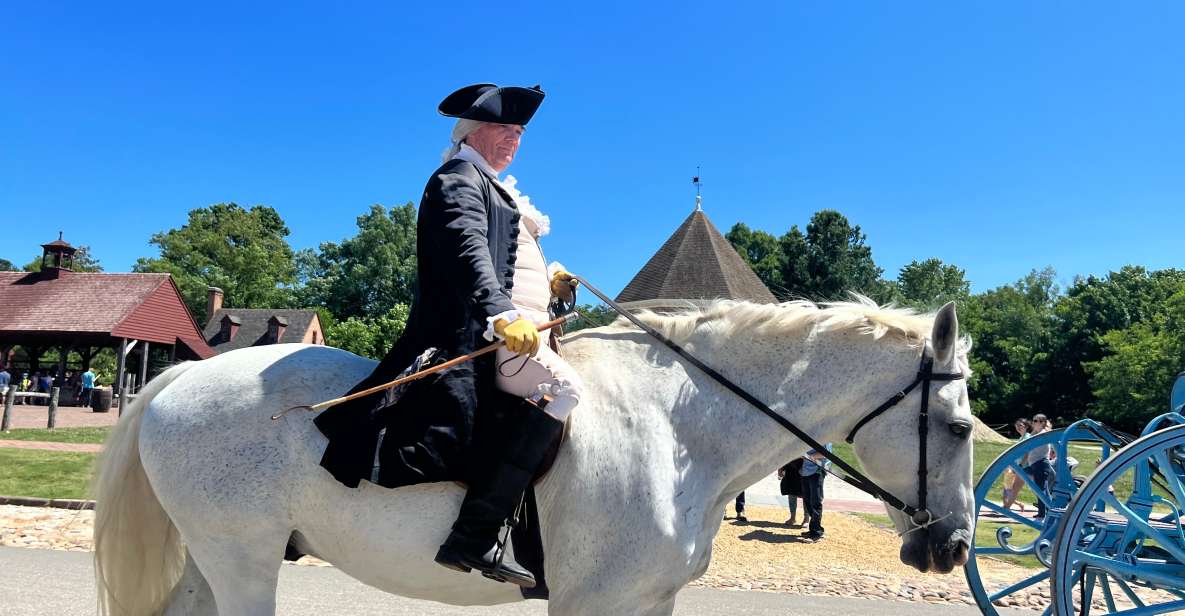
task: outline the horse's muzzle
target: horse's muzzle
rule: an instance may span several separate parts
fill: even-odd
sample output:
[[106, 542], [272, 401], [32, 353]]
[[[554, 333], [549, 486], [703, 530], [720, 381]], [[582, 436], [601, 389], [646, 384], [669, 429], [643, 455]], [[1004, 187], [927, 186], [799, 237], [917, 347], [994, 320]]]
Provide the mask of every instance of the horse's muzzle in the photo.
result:
[[902, 562], [924, 572], [949, 573], [954, 569], [963, 565], [967, 562], [970, 548], [971, 532], [965, 529], [959, 529], [942, 531], [935, 529], [907, 534], [899, 555]]

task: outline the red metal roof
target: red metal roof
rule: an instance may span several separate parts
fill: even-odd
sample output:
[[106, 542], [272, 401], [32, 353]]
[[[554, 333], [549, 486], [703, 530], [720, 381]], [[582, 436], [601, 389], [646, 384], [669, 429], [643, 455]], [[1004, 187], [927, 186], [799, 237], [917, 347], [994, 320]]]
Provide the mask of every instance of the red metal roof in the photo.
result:
[[142, 273], [86, 273], [64, 272], [56, 279], [43, 277], [37, 273], [0, 272], [0, 333], [74, 333], [105, 334], [170, 345], [179, 340], [199, 357], [206, 358], [214, 354], [204, 340], [201, 332], [181, 299], [179, 292], [168, 274]]

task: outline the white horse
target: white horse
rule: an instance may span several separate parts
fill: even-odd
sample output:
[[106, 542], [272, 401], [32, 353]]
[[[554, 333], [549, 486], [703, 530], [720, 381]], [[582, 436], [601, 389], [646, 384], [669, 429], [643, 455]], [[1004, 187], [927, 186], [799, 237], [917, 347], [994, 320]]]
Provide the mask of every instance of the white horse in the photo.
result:
[[[452, 482], [388, 489], [365, 483], [358, 489], [345, 488], [317, 464], [327, 443], [312, 423], [312, 414], [289, 413], [277, 422], [269, 417], [278, 410], [331, 398], [369, 373], [374, 362], [332, 348], [290, 344], [251, 348], [172, 368], [154, 380], [124, 413], [107, 443], [96, 484], [95, 562], [103, 614], [186, 614], [250, 616], [274, 614], [278, 573], [288, 541], [370, 585], [392, 593], [460, 605], [488, 605], [522, 600], [518, 587], [448, 570], [432, 562], [464, 495]], [[726, 502], [808, 447], [637, 328], [621, 322], [566, 338], [565, 354], [588, 384], [568, 439], [549, 474], [537, 486], [551, 614], [671, 615], [677, 591], [706, 571]], [[762, 305], [722, 302], [695, 313], [645, 319], [820, 441], [840, 441], [862, 416], [913, 380], [923, 353], [933, 354], [935, 372], [967, 371], [967, 341], [960, 339], [953, 303], [929, 317], [863, 303]], [[973, 523], [971, 416], [964, 380], [930, 386], [928, 505], [941, 522], [904, 535], [900, 559], [920, 569], [947, 572], [965, 562]], [[872, 479], [910, 504], [917, 493], [919, 392], [860, 429], [854, 451]], [[889, 511], [900, 532], [913, 527], [903, 514]]]

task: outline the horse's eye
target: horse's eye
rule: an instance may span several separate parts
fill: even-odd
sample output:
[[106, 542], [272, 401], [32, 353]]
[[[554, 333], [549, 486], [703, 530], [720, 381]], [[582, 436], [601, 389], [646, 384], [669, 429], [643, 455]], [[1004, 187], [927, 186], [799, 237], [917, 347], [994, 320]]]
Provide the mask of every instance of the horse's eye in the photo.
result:
[[965, 438], [969, 436], [971, 432], [971, 424], [967, 422], [956, 421], [948, 424], [950, 431], [955, 435], [961, 438]]

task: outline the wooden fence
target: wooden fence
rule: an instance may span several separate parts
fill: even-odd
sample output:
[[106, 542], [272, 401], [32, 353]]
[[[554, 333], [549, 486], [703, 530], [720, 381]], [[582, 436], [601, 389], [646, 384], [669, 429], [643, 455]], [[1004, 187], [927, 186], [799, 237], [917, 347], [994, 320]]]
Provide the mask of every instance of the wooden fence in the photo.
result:
[[18, 392], [15, 387], [8, 387], [3, 393], [3, 413], [0, 417], [0, 432], [10, 431], [12, 410], [15, 400], [19, 397], [27, 401], [32, 398], [48, 398], [48, 408], [47, 429], [54, 429], [56, 424], [56, 417], [60, 391], [60, 387], [53, 387], [50, 393], [32, 392]]

